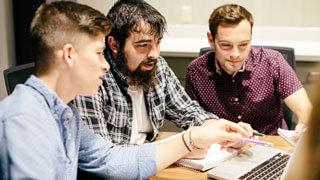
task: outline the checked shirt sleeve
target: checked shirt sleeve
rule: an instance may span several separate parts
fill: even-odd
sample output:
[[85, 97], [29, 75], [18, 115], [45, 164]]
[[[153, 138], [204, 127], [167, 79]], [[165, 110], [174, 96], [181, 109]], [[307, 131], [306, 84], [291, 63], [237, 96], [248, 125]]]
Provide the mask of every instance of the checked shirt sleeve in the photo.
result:
[[78, 110], [80, 115], [81, 119], [86, 122], [86, 123], [89, 127], [91, 129], [95, 132], [94, 133], [102, 135], [102, 137], [108, 137], [107, 129], [105, 121], [104, 113], [103, 109], [104, 99], [104, 92], [105, 92], [102, 86], [99, 89], [98, 93], [92, 96], [77, 96], [74, 101], [74, 103]]
[[216, 115], [206, 111], [199, 105], [197, 101], [191, 100], [177, 78], [173, 72], [169, 67], [165, 61], [163, 64], [165, 73], [164, 76], [166, 87], [165, 89], [166, 93], [166, 102], [167, 106], [166, 111], [166, 119], [167, 119], [173, 122], [178, 126], [183, 128], [187, 128], [193, 126], [201, 125], [205, 120], [210, 119], [219, 119]]

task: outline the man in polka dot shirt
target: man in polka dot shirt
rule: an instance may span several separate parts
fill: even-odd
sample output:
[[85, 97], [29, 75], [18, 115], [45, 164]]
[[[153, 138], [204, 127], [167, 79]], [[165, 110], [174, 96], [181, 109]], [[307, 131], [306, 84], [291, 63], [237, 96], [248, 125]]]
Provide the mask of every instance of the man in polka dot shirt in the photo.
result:
[[277, 134], [277, 127], [287, 128], [283, 115], [281, 103], [283, 102], [294, 112], [298, 119], [298, 123], [295, 129], [297, 138], [305, 128], [308, 117], [311, 110], [311, 104], [305, 91], [293, 70], [279, 52], [261, 47], [251, 47], [253, 19], [251, 13], [241, 6], [233, 4], [227, 4], [215, 9], [211, 15], [209, 21], [210, 32], [207, 33], [208, 42], [215, 52], [209, 52], [192, 61], [187, 70], [187, 78], [186, 89], [191, 98], [197, 100], [203, 108], [223, 118], [237, 122], [243, 121], [250, 124], [255, 129], [263, 133], [272, 135]]

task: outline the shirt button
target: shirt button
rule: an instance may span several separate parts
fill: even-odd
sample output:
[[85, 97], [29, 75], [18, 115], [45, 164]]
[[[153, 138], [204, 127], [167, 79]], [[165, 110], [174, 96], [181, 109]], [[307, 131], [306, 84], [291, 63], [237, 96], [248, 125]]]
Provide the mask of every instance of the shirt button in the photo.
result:
[[239, 98], [234, 98], [234, 101], [237, 102], [239, 101]]
[[233, 80], [232, 78], [232, 82], [235, 82], [234, 78]]
[[68, 165], [69, 164], [73, 163], [72, 162], [72, 161], [69, 157], [67, 160]]
[[68, 126], [69, 125], [69, 121], [67, 120], [64, 121], [64, 126]]
[[240, 115], [236, 117], [239, 119], [239, 121], [242, 117]]

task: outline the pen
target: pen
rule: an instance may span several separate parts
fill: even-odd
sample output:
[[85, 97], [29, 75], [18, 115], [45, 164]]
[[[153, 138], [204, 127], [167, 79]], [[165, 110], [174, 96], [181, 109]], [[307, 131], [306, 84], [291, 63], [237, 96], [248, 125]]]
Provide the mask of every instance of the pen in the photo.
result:
[[264, 134], [257, 131], [258, 130], [254, 130], [252, 131], [254, 136], [266, 136]]
[[259, 145], [266, 146], [273, 146], [273, 143], [262, 141], [257, 140], [248, 138], [241, 138], [240, 140], [241, 142], [252, 143]]

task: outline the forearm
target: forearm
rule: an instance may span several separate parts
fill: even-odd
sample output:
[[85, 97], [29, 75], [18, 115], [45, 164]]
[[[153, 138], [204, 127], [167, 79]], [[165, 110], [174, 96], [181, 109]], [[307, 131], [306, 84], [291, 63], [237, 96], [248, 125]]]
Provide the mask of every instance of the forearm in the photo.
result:
[[208, 125], [206, 124], [214, 122], [220, 119], [217, 117], [213, 117], [215, 118], [212, 118], [205, 120], [203, 124], [201, 125], [203, 126]]
[[157, 163], [157, 169], [158, 171], [163, 169], [167, 167], [190, 152], [185, 145], [182, 139], [182, 133], [176, 135], [168, 141], [160, 143], [157, 146], [157, 159], [156, 157]]
[[301, 88], [286, 98], [285, 97], [284, 101], [286, 104], [293, 112], [297, 117], [298, 121], [298, 125], [300, 123], [307, 124], [308, 122], [309, 117], [311, 113], [312, 107], [312, 105], [310, 101], [304, 88]]
[[156, 165], [156, 146], [152, 144], [144, 144], [140, 146], [124, 146], [116, 145], [107, 140], [103, 139], [100, 135], [92, 133], [87, 126], [80, 122], [80, 130], [81, 138], [80, 142], [81, 142], [79, 149], [78, 164], [79, 167], [84, 170], [104, 177], [108, 179], [146, 179], [150, 176], [155, 175], [157, 170]]
[[298, 124], [303, 123], [303, 124], [307, 124], [310, 116], [311, 115], [312, 107], [311, 103], [306, 103], [303, 108], [300, 109], [296, 112], [295, 113], [297, 117], [298, 121]]
[[301, 110], [295, 113], [297, 117], [298, 121], [296, 126], [295, 129], [296, 134], [297, 132], [297, 137], [301, 136], [300, 135], [300, 133], [304, 132], [307, 127], [308, 121], [311, 114], [312, 108], [311, 104], [306, 104], [308, 105], [305, 105], [304, 109]]
[[180, 103], [182, 102], [173, 104], [175, 105], [168, 106], [167, 114], [169, 115], [168, 119], [173, 122], [180, 127], [184, 128], [185, 129], [189, 127], [195, 126], [199, 126], [201, 125], [208, 120], [215, 119], [219, 119], [217, 116], [211, 113], [206, 111], [195, 102], [190, 100], [190, 101], [183, 102], [186, 104]]

